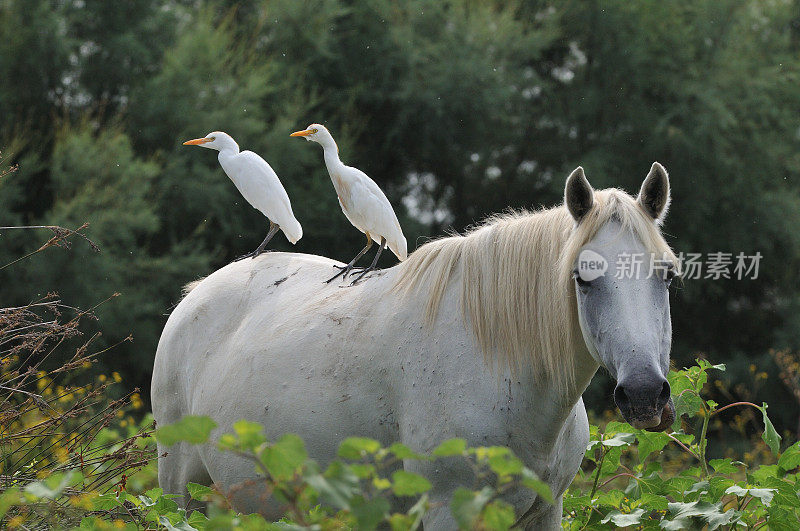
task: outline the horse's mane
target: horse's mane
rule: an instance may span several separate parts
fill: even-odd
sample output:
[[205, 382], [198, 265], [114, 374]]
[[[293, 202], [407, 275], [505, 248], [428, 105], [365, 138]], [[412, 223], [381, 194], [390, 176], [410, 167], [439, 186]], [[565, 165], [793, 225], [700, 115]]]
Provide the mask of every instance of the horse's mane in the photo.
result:
[[574, 263], [582, 247], [592, 240], [600, 228], [610, 220], [620, 221], [623, 230], [633, 232], [651, 253], [677, 261], [655, 223], [629, 194], [616, 188], [594, 192], [594, 205], [577, 226], [565, 206], [531, 212], [525, 211], [493, 216], [465, 234], [438, 239], [421, 246], [401, 264], [394, 289], [404, 294], [419, 286], [430, 292], [425, 311], [426, 319], [431, 325], [436, 318], [444, 294], [451, 281], [461, 281], [462, 312], [471, 324], [478, 344], [488, 362], [504, 362], [514, 374], [525, 365], [534, 367], [540, 374], [549, 375], [556, 386], [563, 390], [574, 383], [574, 356], [566, 354], [585, 348], [579, 327], [572, 275]]

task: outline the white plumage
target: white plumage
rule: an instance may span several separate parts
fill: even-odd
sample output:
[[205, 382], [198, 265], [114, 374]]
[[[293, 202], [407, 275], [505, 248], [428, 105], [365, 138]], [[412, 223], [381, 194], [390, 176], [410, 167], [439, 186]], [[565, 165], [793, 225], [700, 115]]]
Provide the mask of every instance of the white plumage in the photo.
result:
[[[407, 259], [407, 243], [396, 215], [388, 199], [381, 189], [372, 179], [359, 169], [347, 166], [339, 159], [338, 148], [331, 134], [322, 124], [310, 124], [306, 130], [294, 132], [291, 136], [302, 136], [323, 146], [325, 163], [338, 196], [340, 205], [347, 219], [368, 238], [368, 245], [346, 268], [341, 275], [351, 270], [356, 260], [362, 256], [374, 241], [380, 245], [378, 256], [385, 244], [401, 261]], [[372, 269], [377, 261], [377, 256], [371, 266], [364, 271]]]
[[262, 157], [251, 151], [239, 151], [239, 146], [229, 134], [217, 131], [209, 134], [205, 137], [184, 142], [184, 145], [195, 145], [219, 151], [218, 160], [224, 171], [233, 182], [245, 200], [267, 217], [270, 222], [270, 233], [255, 252], [245, 255], [254, 257], [263, 252], [265, 245], [279, 228], [291, 243], [295, 244], [302, 236], [302, 227], [294, 216], [288, 195], [274, 170]]

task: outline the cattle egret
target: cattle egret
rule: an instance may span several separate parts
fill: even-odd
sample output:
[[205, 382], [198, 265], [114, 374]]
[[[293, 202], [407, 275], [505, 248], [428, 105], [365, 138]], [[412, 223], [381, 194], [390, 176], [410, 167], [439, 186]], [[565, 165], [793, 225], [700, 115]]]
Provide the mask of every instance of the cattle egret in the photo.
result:
[[378, 185], [361, 170], [344, 165], [339, 158], [337, 146], [331, 134], [322, 124], [310, 124], [306, 130], [294, 132], [289, 136], [304, 137], [310, 141], [314, 141], [322, 145], [324, 152], [324, 159], [338, 197], [339, 203], [347, 219], [358, 229], [366, 235], [367, 244], [345, 267], [335, 266], [342, 270], [327, 281], [329, 283], [341, 276], [346, 276], [354, 267], [355, 262], [371, 248], [373, 240], [381, 246], [369, 267], [363, 268], [352, 283], [354, 284], [370, 271], [374, 270], [381, 253], [386, 246], [402, 261], [407, 258], [407, 243], [396, 215], [388, 199]]
[[270, 229], [266, 237], [256, 250], [236, 259], [239, 260], [249, 257], [255, 258], [263, 252], [267, 244], [280, 228], [293, 245], [302, 237], [302, 228], [293, 213], [288, 195], [274, 170], [262, 157], [251, 151], [239, 151], [239, 146], [229, 134], [217, 131], [200, 138], [187, 141], [182, 145], [194, 145], [219, 151], [218, 158], [220, 165], [244, 198], [254, 207], [266, 216], [270, 223]]

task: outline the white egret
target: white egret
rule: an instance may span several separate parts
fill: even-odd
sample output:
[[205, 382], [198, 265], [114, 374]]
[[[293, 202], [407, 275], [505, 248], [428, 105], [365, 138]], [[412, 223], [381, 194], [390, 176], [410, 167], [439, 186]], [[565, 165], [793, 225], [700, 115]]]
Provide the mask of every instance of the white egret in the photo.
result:
[[267, 244], [280, 228], [293, 245], [302, 237], [302, 228], [293, 213], [288, 195], [274, 170], [262, 157], [251, 151], [240, 151], [238, 145], [231, 136], [223, 132], [215, 131], [202, 138], [186, 141], [182, 145], [194, 145], [219, 151], [218, 160], [224, 171], [233, 182], [245, 200], [267, 217], [270, 223], [270, 228], [266, 237], [256, 250], [236, 259], [239, 260], [249, 257], [254, 258], [263, 252]]
[[352, 284], [357, 282], [370, 271], [374, 270], [381, 253], [386, 246], [402, 261], [407, 258], [407, 243], [396, 215], [386, 196], [380, 188], [372, 179], [359, 169], [347, 166], [339, 159], [338, 148], [331, 134], [322, 124], [311, 124], [305, 130], [294, 132], [289, 136], [304, 137], [308, 140], [316, 142], [322, 145], [324, 152], [324, 159], [338, 197], [339, 203], [347, 219], [358, 229], [366, 235], [367, 244], [339, 273], [325, 282], [329, 283], [340, 276], [345, 276], [354, 268], [354, 264], [371, 248], [373, 240], [380, 246], [370, 266], [363, 268]]

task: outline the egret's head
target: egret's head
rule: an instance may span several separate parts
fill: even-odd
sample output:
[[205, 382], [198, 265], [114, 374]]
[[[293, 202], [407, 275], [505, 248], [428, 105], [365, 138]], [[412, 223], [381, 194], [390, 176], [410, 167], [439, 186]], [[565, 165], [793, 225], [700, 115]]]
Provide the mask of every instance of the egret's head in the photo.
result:
[[292, 137], [304, 137], [308, 140], [317, 142], [324, 145], [328, 139], [332, 139], [332, 137], [328, 130], [322, 124], [310, 124], [305, 130], [297, 131], [291, 134]]
[[226, 133], [219, 131], [208, 133], [205, 137], [191, 140], [184, 142], [183, 145], [194, 145], [206, 148], [214, 149], [220, 151], [226, 148], [232, 147], [236, 147], [238, 151], [238, 146], [231, 136]]

